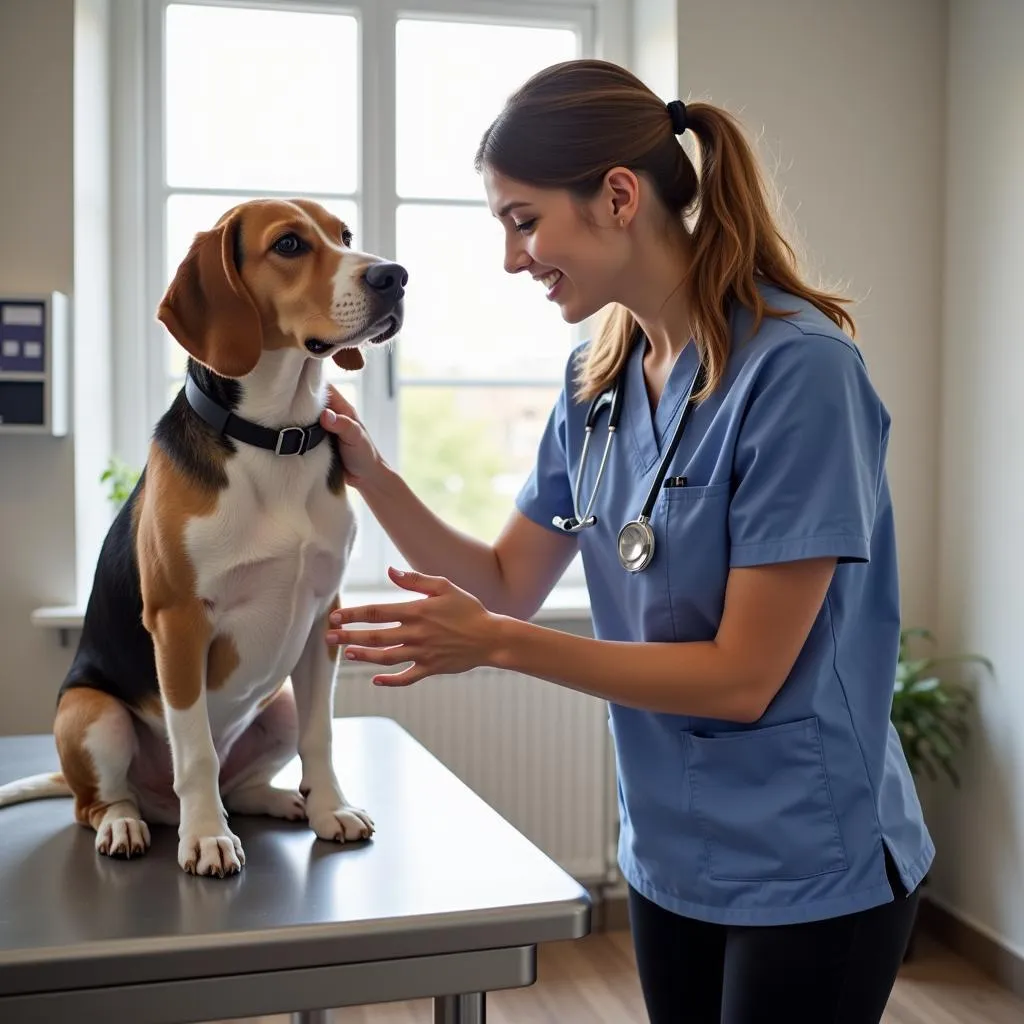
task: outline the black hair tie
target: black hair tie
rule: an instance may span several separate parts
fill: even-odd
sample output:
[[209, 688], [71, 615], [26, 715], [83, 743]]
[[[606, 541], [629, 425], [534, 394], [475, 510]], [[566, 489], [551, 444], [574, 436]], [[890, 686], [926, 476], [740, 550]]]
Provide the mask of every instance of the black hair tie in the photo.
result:
[[688, 128], [688, 119], [686, 106], [681, 100], [672, 100], [667, 105], [667, 109], [670, 115], [674, 134], [679, 135], [683, 134]]

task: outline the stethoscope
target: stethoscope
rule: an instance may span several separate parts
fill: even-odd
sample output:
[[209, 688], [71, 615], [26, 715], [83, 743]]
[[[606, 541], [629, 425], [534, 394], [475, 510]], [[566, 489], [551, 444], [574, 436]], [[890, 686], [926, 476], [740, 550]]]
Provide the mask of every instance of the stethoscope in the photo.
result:
[[[597, 523], [597, 519], [592, 513], [595, 501], [606, 466], [613, 438], [617, 429], [622, 408], [624, 388], [623, 374], [616, 381], [592, 400], [585, 421], [585, 435], [573, 493], [573, 515], [566, 518], [555, 516], [552, 520], [553, 525], [573, 535]], [[705, 369], [701, 366], [697, 370], [671, 442], [662, 459], [639, 515], [622, 526], [617, 537], [618, 558], [623, 568], [632, 573], [640, 572], [650, 564], [655, 551], [655, 536], [649, 521], [667, 470], [680, 441], [693, 405], [693, 395], [701, 389]], [[579, 512], [581, 482], [591, 440], [598, 416], [605, 406], [610, 406], [606, 440], [596, 479], [585, 511], [581, 517]]]

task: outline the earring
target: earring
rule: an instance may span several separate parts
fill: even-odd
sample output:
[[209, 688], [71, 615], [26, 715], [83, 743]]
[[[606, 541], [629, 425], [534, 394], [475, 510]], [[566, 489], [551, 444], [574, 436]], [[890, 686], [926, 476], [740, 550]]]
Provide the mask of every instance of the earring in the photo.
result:
[[620, 228], [624, 228], [625, 224], [625, 220], [624, 218], [620, 218], [619, 223]]

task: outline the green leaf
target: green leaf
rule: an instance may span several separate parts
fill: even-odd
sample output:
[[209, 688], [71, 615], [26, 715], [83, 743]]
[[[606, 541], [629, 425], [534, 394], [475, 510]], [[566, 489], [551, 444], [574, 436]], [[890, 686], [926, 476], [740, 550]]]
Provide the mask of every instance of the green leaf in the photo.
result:
[[982, 666], [994, 675], [992, 661], [972, 652], [939, 656], [911, 657], [911, 641], [917, 639], [935, 645], [935, 635], [926, 627], [908, 627], [900, 630], [899, 654], [894, 676], [890, 716], [914, 776], [926, 776], [935, 781], [942, 775], [955, 786], [961, 785], [955, 762], [970, 738], [970, 722], [968, 713], [974, 704], [974, 692], [957, 680], [944, 677], [944, 670], [954, 665]]
[[130, 496], [141, 474], [140, 470], [131, 467], [115, 456], [109, 460], [107, 466], [101, 474], [99, 479], [101, 483], [109, 483], [108, 500], [117, 507], [121, 506]]

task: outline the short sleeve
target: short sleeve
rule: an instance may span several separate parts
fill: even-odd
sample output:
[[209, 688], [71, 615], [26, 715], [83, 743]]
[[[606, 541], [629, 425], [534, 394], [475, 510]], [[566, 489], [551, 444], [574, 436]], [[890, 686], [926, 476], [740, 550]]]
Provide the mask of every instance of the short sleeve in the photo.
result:
[[860, 354], [850, 345], [827, 336], [804, 336], [770, 354], [759, 371], [736, 442], [732, 496], [729, 515], [732, 567], [832, 556], [843, 562], [868, 562], [888, 434], [888, 417], [870, 382]]
[[566, 392], [563, 388], [550, 414], [540, 441], [534, 466], [516, 498], [516, 506], [526, 517], [543, 526], [556, 530], [552, 522], [554, 516], [568, 516], [572, 514], [573, 506], [572, 488], [568, 473], [566, 433]]

